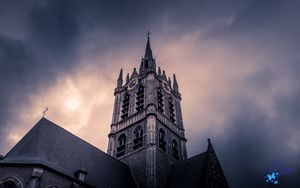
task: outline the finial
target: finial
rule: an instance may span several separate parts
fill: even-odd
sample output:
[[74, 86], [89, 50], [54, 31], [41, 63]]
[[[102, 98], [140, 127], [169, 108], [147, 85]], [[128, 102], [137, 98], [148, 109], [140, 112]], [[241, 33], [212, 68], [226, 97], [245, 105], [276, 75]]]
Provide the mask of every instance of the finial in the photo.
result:
[[172, 87], [171, 82], [171, 80], [169, 76], [168, 79], [168, 83], [170, 87]]
[[178, 83], [177, 82], [176, 76], [177, 75], [173, 74], [173, 87], [174, 91], [179, 93]]
[[149, 40], [151, 33], [149, 30], [146, 35]]
[[122, 87], [123, 81], [123, 69], [121, 69], [119, 75], [117, 82], [117, 86], [118, 88]]
[[207, 139], [207, 140], [210, 145], [211, 143], [210, 138]]
[[162, 68], [158, 67], [158, 75], [161, 76], [161, 69]]
[[126, 80], [126, 84], [129, 83], [129, 73], [127, 73]]
[[164, 81], [165, 79], [166, 83], [168, 81], [166, 75], [165, 71], [163, 69], [163, 74], [162, 77]]
[[44, 111], [43, 112], [43, 116], [42, 116], [44, 119], [44, 115], [45, 117], [47, 110], [48, 112], [48, 107], [46, 106]]

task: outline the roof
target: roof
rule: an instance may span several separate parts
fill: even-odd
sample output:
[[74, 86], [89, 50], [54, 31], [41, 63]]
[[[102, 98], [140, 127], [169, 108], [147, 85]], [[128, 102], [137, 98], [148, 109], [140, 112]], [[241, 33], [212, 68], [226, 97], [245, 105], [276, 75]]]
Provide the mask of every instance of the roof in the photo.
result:
[[44, 118], [42, 118], [7, 154], [3, 160], [0, 160], [0, 163], [39, 164], [44, 165], [68, 176], [74, 178], [74, 172], [75, 172], [83, 168], [88, 172], [85, 181], [89, 186], [96, 187], [136, 187], [134, 180], [129, 167], [123, 163], [117, 160], [93, 146], [62, 128], [50, 121]]
[[166, 182], [165, 187], [176, 188], [189, 188], [200, 187], [204, 188], [211, 187], [225, 188], [229, 188], [229, 186], [216, 154], [212, 145], [209, 138], [208, 140], [208, 146], [206, 151], [202, 153], [184, 161], [177, 163], [172, 166]]
[[185, 188], [200, 187], [202, 182], [202, 180], [205, 175], [205, 171], [207, 163], [207, 152], [204, 152], [200, 154], [181, 162], [177, 163], [172, 166], [166, 182], [166, 187], [175, 188]]

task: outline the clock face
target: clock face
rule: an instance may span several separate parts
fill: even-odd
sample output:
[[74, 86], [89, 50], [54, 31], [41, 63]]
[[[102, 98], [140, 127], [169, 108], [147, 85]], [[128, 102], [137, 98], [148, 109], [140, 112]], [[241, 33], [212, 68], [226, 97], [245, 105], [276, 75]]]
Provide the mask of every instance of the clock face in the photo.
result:
[[135, 80], [130, 81], [128, 85], [128, 90], [130, 90], [134, 88], [138, 83], [137, 79], [133, 79]]
[[167, 82], [163, 81], [162, 85], [163, 85], [164, 90], [168, 93], [172, 92], [171, 91], [171, 88], [169, 86]]

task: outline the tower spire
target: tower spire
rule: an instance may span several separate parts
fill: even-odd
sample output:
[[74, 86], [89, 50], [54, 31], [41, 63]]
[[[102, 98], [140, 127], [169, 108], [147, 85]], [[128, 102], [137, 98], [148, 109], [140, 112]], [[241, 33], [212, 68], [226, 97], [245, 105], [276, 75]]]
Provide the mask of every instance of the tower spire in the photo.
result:
[[152, 52], [150, 44], [150, 33], [151, 35], [150, 31], [148, 31], [147, 36], [147, 43], [144, 57], [145, 59], [149, 59], [150, 60], [151, 59], [152, 61], [153, 57]]

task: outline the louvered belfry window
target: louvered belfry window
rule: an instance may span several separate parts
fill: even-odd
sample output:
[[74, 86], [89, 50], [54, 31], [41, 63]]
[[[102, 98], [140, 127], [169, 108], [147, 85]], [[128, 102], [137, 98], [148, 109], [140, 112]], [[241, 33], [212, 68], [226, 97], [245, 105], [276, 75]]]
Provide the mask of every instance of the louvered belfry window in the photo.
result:
[[128, 93], [126, 91], [123, 95], [122, 100], [122, 107], [121, 114], [121, 118], [124, 119], [128, 117], [129, 107], [129, 99], [130, 97]]
[[170, 121], [173, 123], [175, 123], [175, 111], [174, 104], [171, 96], [169, 99], [169, 105], [170, 117]]
[[136, 94], [136, 111], [138, 112], [144, 109], [144, 86], [140, 85], [140, 86]]
[[158, 104], [158, 110], [160, 113], [164, 113], [164, 97], [161, 89], [160, 86], [157, 90], [157, 94]]

